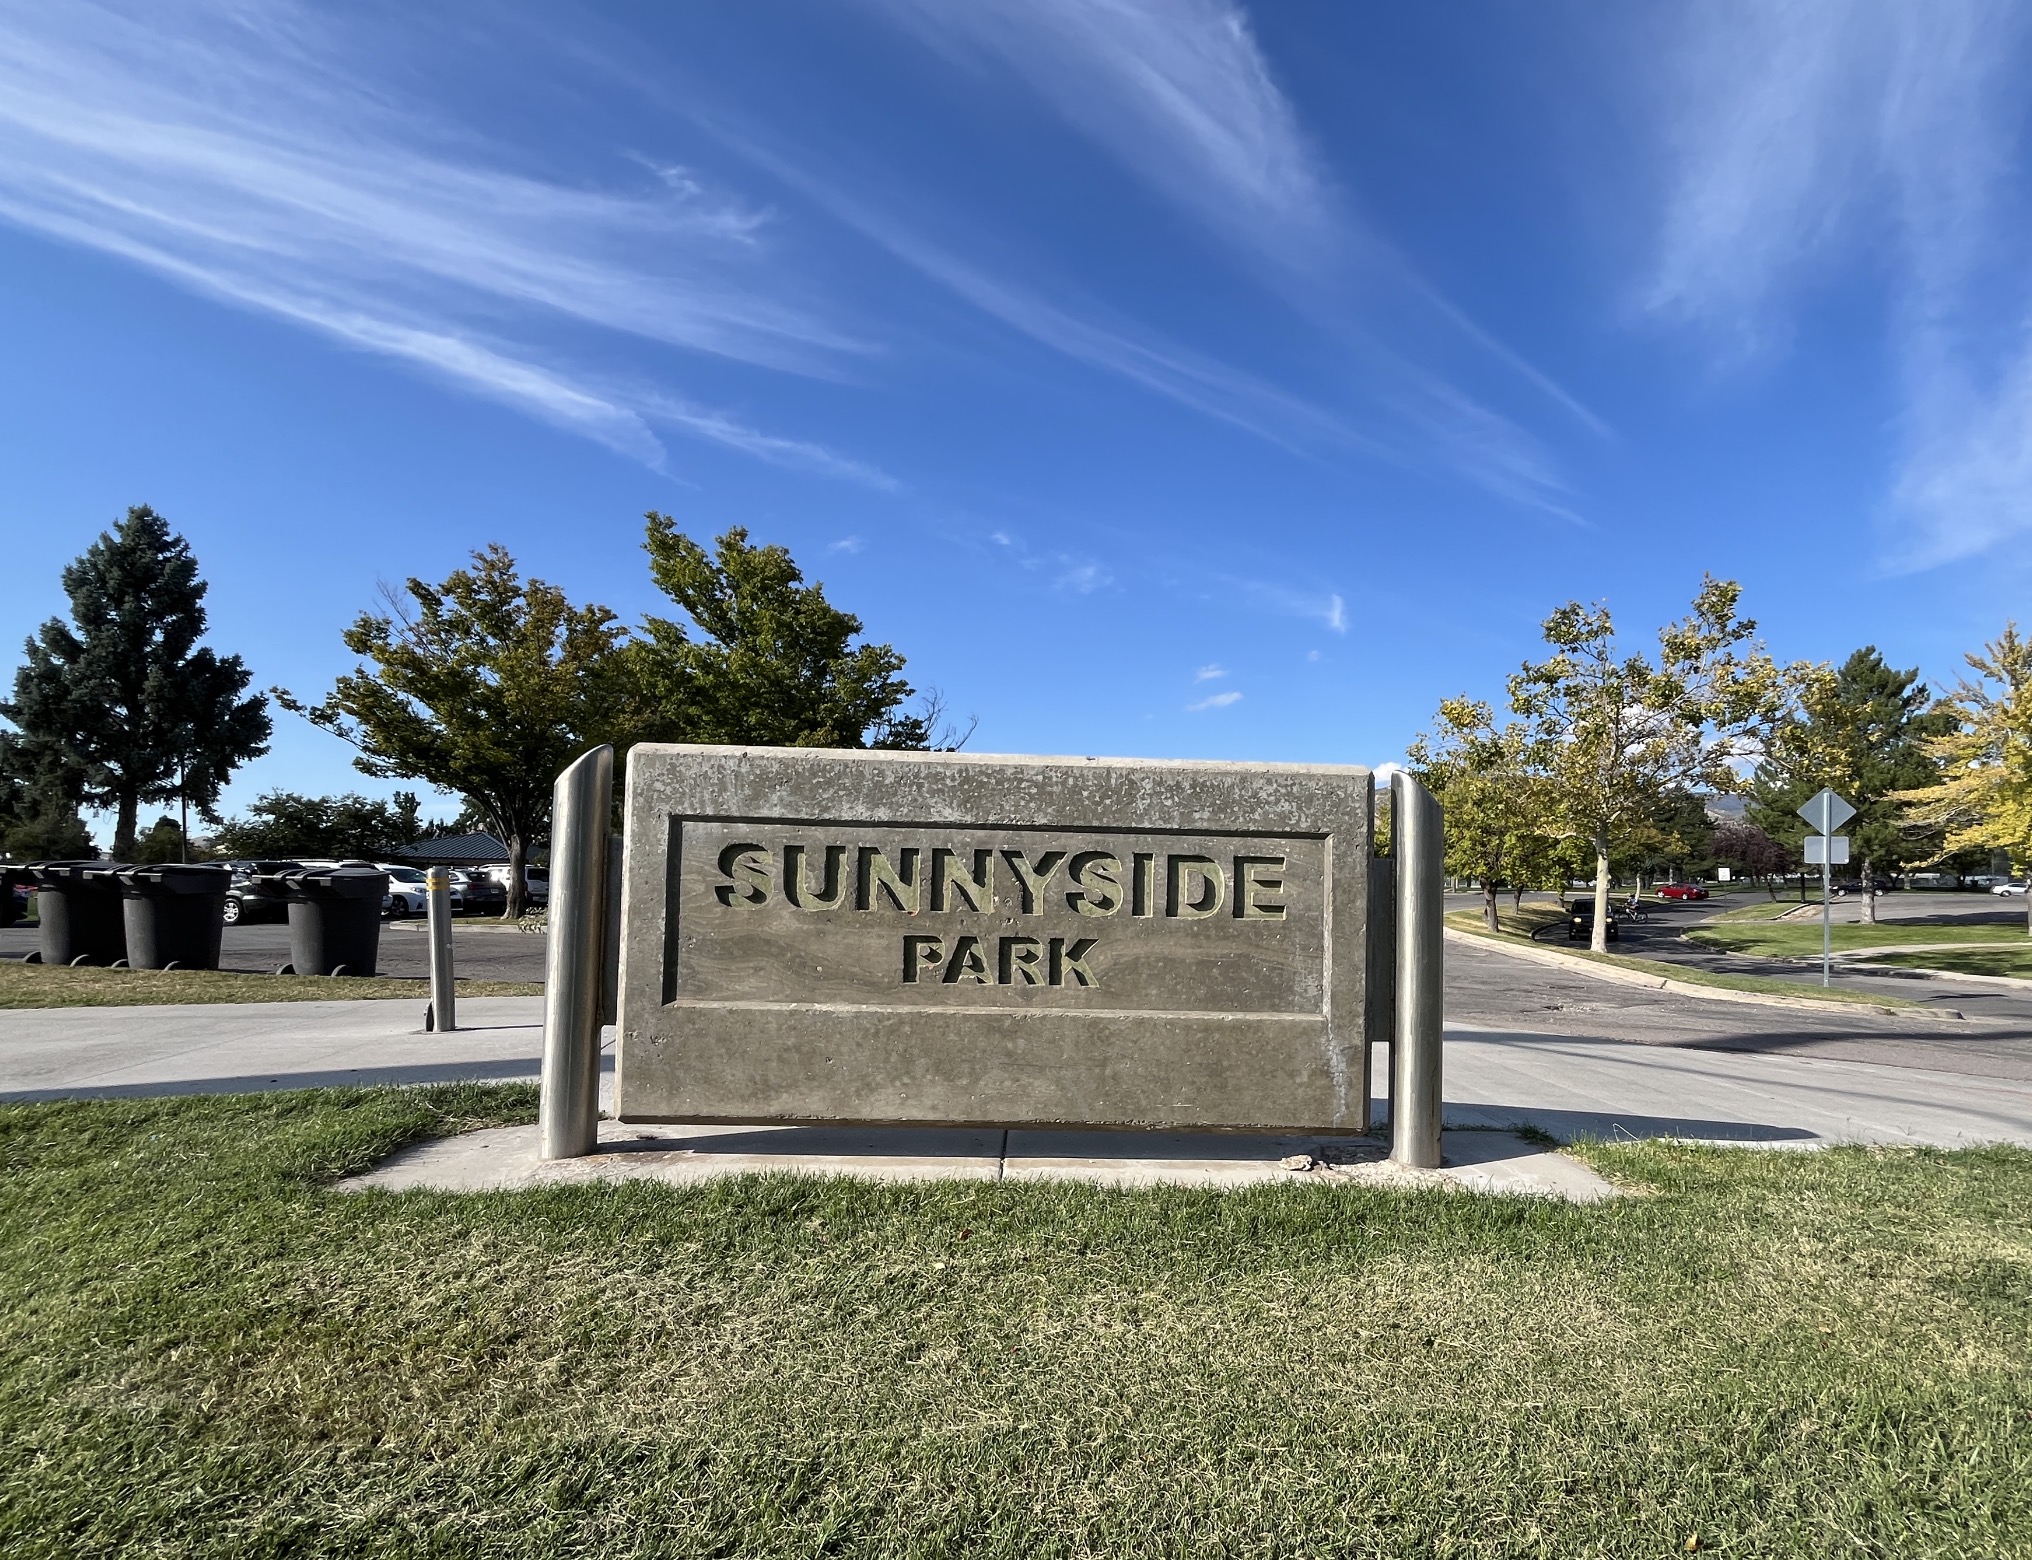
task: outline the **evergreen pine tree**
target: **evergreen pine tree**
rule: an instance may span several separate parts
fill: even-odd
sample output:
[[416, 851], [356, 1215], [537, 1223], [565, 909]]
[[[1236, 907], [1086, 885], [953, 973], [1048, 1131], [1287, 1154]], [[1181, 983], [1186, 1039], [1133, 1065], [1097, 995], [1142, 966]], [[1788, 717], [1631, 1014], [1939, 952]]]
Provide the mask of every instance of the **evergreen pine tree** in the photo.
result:
[[[1873, 645], [1854, 651], [1839, 669], [1815, 667], [1801, 681], [1796, 707], [1771, 730], [1766, 759], [1756, 771], [1746, 818], [1799, 858], [1807, 827], [1795, 810], [1823, 787], [1832, 787], [1858, 809], [1847, 831], [1852, 857], [1867, 885], [1876, 873], [1931, 858], [1940, 848], [1941, 831], [1913, 823], [1906, 803], [1894, 794], [1930, 785], [1938, 776], [1926, 742], [1955, 726], [1952, 714], [1930, 710], [1932, 698], [1916, 669], [1900, 671], [1890, 668]], [[1864, 894], [1865, 917], [1875, 920], [1874, 897]]]
[[271, 724], [261, 695], [242, 697], [251, 676], [241, 660], [197, 645], [206, 628], [205, 587], [190, 548], [151, 507], [138, 506], [113, 532], [103, 534], [62, 575], [73, 623], [53, 617], [26, 646], [27, 661], [16, 673], [13, 700], [0, 705], [0, 714], [19, 728], [15, 744], [30, 772], [73, 802], [115, 810], [114, 856], [131, 860], [141, 806], [184, 800], [215, 821], [215, 804], [226, 779], [242, 762], [266, 752]]

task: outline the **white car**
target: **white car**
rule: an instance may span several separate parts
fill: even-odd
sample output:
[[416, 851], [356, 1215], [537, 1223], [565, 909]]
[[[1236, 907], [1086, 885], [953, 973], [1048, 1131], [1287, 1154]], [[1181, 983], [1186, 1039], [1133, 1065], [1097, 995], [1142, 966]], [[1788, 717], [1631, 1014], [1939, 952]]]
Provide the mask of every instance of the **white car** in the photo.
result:
[[1990, 891], [1993, 895], [2019, 897], [2026, 895], [2028, 887], [2027, 881], [2022, 879], [2012, 879], [1993, 885]]
[[[388, 864], [377, 864], [389, 876], [389, 890], [383, 901], [383, 912], [391, 919], [402, 919], [412, 915], [428, 915], [428, 887], [425, 873], [417, 868]], [[454, 876], [450, 896], [452, 914], [459, 914], [463, 907], [463, 896]]]

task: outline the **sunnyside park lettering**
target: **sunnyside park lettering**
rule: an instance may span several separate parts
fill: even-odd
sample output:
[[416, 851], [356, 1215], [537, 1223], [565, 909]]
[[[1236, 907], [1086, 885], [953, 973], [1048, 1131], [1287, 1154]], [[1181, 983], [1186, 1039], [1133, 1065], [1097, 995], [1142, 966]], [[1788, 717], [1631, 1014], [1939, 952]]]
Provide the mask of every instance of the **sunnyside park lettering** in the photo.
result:
[[1193, 836], [1027, 829], [958, 830], [701, 820], [682, 825], [678, 890], [681, 934], [673, 999], [1002, 1004], [1174, 1010], [1317, 1011], [1321, 992], [1323, 842], [1241, 834]]
[[[798, 911], [904, 916], [995, 915], [1006, 906], [1015, 918], [1042, 918], [1057, 908], [1092, 922], [1110, 918], [1204, 920], [1228, 914], [1239, 920], [1285, 920], [1285, 855], [1235, 853], [1222, 858], [1199, 853], [1075, 848], [996, 849], [984, 846], [885, 846], [800, 841], [775, 849], [756, 842], [734, 842], [720, 850], [714, 897], [722, 907], [763, 908], [776, 896]], [[988, 937], [969, 931], [908, 931], [901, 935], [900, 983], [1095, 987], [1100, 984], [1100, 935], [1046, 935], [1014, 931]]]

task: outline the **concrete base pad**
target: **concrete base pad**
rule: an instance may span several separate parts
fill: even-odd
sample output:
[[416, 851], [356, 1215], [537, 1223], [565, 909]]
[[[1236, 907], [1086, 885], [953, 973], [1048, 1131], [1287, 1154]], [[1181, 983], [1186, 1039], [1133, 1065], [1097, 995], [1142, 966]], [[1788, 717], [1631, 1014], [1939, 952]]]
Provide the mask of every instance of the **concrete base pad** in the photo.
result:
[[481, 1191], [638, 1179], [685, 1185], [728, 1173], [787, 1172], [903, 1181], [945, 1178], [1078, 1181], [1118, 1187], [1181, 1186], [1231, 1188], [1273, 1181], [1439, 1187], [1592, 1202], [1617, 1195], [1614, 1187], [1578, 1161], [1504, 1131], [1447, 1132], [1441, 1170], [1405, 1171], [1387, 1160], [1387, 1146], [1373, 1138], [1027, 1130], [746, 1126], [638, 1126], [604, 1120], [596, 1153], [575, 1160], [539, 1161], [535, 1126], [493, 1128], [418, 1145], [339, 1185], [341, 1189]]

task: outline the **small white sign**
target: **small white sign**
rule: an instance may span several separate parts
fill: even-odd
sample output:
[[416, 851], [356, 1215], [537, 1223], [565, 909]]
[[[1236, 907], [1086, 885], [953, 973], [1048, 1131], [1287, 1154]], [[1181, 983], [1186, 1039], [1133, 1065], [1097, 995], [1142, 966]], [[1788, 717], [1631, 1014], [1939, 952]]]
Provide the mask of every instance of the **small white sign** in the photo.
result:
[[[1846, 837], [1813, 835], [1805, 838], [1805, 863], [1809, 865], [1820, 864], [1836, 865], [1849, 863], [1849, 841]], [[1833, 854], [1828, 853], [1831, 845]]]
[[1856, 815], [1856, 808], [1830, 788], [1824, 788], [1797, 810], [1797, 815], [1804, 819], [1822, 835], [1831, 835]]

